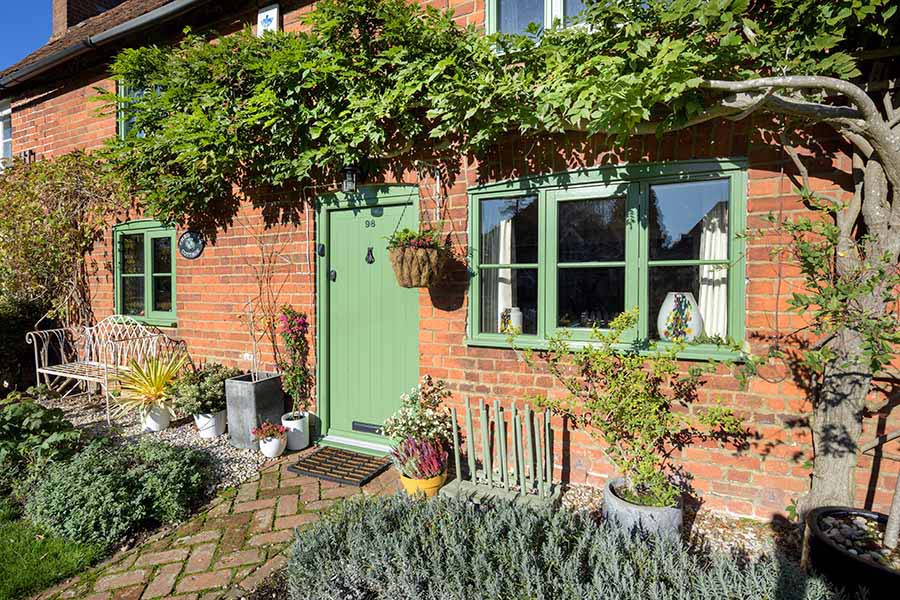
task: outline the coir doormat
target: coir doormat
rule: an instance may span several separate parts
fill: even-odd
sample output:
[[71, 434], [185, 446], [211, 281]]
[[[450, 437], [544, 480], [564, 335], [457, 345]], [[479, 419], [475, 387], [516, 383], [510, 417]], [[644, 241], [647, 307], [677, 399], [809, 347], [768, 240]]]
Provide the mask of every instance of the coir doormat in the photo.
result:
[[387, 458], [369, 456], [346, 450], [324, 446], [312, 453], [298, 460], [298, 462], [287, 468], [291, 472], [333, 482], [360, 487], [366, 484], [390, 466], [390, 462]]

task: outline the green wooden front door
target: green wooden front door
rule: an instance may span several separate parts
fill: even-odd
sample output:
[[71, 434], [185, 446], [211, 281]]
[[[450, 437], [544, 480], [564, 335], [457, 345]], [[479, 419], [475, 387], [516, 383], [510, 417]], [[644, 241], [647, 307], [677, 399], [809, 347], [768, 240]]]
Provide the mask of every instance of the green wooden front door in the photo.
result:
[[400, 405], [399, 395], [413, 387], [418, 379], [418, 290], [402, 288], [398, 285], [387, 255], [386, 239], [397, 227], [417, 227], [417, 209], [414, 195], [405, 187], [391, 195], [373, 193], [359, 203], [338, 197], [324, 212], [319, 231], [325, 234], [324, 256], [320, 261], [320, 282], [326, 289], [321, 290], [327, 322], [323, 333], [328, 337], [323, 352], [326, 357], [324, 391], [328, 407], [325, 433], [329, 441], [353, 440], [384, 445], [385, 441], [376, 431]]

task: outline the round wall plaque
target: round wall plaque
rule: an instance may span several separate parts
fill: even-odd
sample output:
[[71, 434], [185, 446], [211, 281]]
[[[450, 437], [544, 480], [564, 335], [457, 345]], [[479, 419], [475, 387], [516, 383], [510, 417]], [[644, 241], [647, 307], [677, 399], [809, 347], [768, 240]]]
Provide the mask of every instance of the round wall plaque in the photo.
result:
[[203, 252], [205, 245], [205, 240], [202, 234], [196, 231], [186, 231], [179, 237], [178, 244], [178, 248], [180, 253], [184, 258], [192, 260], [198, 258]]

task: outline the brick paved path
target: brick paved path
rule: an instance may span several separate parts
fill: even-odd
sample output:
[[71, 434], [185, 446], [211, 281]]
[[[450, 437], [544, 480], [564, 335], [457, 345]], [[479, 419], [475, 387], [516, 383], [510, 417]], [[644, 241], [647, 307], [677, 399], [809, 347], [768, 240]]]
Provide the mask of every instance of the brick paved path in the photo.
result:
[[[237, 492], [220, 496], [193, 518], [176, 529], [159, 533], [135, 548], [115, 555], [104, 563], [39, 595], [38, 599], [143, 600], [163, 598], [185, 600], [210, 600], [244, 597], [272, 572], [287, 563], [286, 553], [294, 534], [294, 528], [318, 520], [318, 513], [340, 499], [361, 493], [360, 488], [343, 486], [293, 474], [286, 469], [299, 455], [293, 454], [262, 470], [258, 477], [240, 486]], [[400, 489], [396, 471], [390, 469], [361, 489], [366, 495], [391, 494]]]

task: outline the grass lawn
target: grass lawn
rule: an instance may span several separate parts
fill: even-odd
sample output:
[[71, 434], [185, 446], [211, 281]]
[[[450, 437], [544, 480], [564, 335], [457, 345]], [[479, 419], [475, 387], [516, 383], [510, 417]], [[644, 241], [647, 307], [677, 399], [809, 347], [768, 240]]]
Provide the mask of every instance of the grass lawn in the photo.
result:
[[81, 571], [90, 565], [101, 556], [100, 550], [92, 546], [75, 543], [44, 533], [20, 517], [16, 508], [5, 498], [0, 497], [0, 600], [12, 600], [29, 596]]

